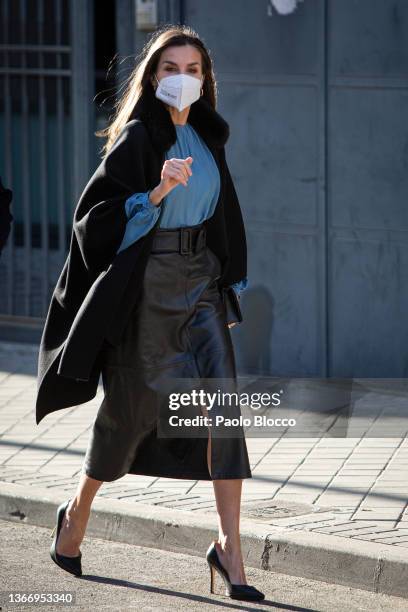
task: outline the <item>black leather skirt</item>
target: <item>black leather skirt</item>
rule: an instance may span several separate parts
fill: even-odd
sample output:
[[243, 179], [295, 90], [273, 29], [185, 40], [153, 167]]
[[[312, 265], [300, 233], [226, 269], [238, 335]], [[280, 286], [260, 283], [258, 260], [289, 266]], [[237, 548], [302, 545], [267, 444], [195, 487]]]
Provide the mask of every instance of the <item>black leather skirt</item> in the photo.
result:
[[[130, 316], [120, 343], [116, 346], [105, 343], [102, 354], [102, 374], [104, 397], [92, 426], [82, 472], [100, 481], [113, 481], [128, 473], [182, 479], [212, 480], [216, 479], [249, 478], [251, 474], [245, 438], [241, 427], [230, 428], [226, 435], [211, 434], [211, 470], [208, 469], [207, 451], [209, 428], [205, 427], [206, 435], [195, 436], [192, 430], [188, 436], [179, 437], [158, 435], [158, 421], [160, 417], [160, 390], [168, 389], [169, 382], [179, 379], [221, 379], [236, 384], [236, 368], [233, 345], [226, 319], [225, 309], [217, 282], [221, 274], [221, 262], [205, 241], [205, 224], [174, 229], [157, 228], [144, 276], [142, 297]], [[228, 417], [239, 418], [240, 412], [239, 405], [227, 409]], [[218, 405], [218, 414], [226, 408]]]

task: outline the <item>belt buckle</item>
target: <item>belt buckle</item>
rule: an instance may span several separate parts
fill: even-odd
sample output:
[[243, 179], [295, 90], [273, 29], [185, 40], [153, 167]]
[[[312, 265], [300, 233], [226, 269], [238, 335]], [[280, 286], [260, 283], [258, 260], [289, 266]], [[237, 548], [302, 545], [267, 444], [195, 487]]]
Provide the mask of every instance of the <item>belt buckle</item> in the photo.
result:
[[[191, 252], [192, 244], [192, 240], [191, 231], [185, 228], [181, 228], [180, 237], [180, 253], [183, 254], [188, 254]], [[185, 236], [187, 237], [187, 246], [185, 247], [184, 235]]]

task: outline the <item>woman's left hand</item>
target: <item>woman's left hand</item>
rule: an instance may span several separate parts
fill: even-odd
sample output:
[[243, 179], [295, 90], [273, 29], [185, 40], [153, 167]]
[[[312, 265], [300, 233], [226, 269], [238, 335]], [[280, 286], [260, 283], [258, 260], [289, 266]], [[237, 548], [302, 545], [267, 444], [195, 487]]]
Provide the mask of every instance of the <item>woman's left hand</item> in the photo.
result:
[[230, 328], [238, 324], [235, 322], [231, 323], [228, 323], [228, 327]]

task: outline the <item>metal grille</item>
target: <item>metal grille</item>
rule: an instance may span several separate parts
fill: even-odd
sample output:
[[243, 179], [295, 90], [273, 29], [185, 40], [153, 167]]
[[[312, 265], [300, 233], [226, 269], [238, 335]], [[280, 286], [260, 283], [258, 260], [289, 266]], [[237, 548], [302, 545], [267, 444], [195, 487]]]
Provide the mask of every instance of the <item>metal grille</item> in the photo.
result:
[[0, 315], [11, 315], [21, 317], [43, 317], [69, 245], [72, 202], [72, 139], [70, 15], [71, 3], [67, 0], [3, 0], [0, 4], [0, 129], [2, 136], [0, 150], [0, 171], [4, 184], [13, 191], [12, 212], [14, 219], [9, 239], [0, 259]]

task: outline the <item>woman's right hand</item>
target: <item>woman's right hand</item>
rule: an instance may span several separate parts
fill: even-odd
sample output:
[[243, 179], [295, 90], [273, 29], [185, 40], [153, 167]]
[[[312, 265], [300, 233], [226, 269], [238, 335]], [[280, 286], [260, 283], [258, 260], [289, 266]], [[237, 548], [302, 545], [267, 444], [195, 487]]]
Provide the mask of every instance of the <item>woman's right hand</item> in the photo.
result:
[[193, 174], [190, 166], [194, 159], [190, 156], [184, 159], [172, 158], [164, 162], [161, 173], [161, 182], [150, 192], [150, 201], [157, 206], [165, 196], [180, 183], [186, 187], [188, 183], [188, 178]]
[[161, 184], [163, 193], [166, 195], [175, 187], [180, 183], [187, 187], [189, 176], [193, 175], [190, 166], [194, 159], [190, 156], [184, 159], [172, 158], [164, 162], [161, 174]]

